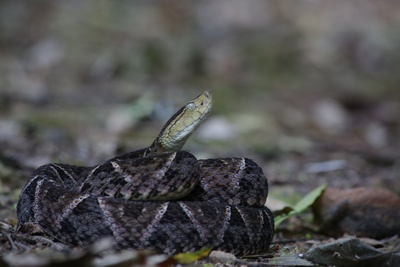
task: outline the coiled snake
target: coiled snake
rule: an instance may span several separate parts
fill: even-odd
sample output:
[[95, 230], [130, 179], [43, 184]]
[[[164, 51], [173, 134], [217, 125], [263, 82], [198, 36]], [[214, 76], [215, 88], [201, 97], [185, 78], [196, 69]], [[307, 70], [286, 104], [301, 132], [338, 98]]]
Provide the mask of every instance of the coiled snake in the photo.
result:
[[268, 184], [261, 168], [252, 160], [245, 158], [229, 158], [197, 160], [191, 153], [180, 150], [190, 135], [204, 120], [210, 112], [212, 104], [211, 92], [206, 91], [180, 109], [165, 125], [152, 145], [147, 148], [115, 157], [102, 164], [91, 167], [82, 167], [63, 164], [48, 164], [36, 169], [21, 192], [17, 207], [18, 223], [17, 230], [25, 231], [34, 225], [48, 235], [66, 244], [83, 246], [90, 244], [103, 237], [111, 236], [117, 248], [134, 248], [172, 254], [208, 247], [241, 255], [261, 253], [267, 251], [273, 236], [274, 221], [271, 211], [264, 206], [268, 192]]

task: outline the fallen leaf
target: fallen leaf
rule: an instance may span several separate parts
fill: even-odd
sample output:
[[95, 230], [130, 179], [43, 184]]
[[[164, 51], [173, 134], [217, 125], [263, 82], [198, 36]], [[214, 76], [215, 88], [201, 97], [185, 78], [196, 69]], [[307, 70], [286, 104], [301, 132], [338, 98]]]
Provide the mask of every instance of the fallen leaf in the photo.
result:
[[336, 240], [333, 242], [314, 247], [308, 250], [304, 255], [306, 259], [319, 264], [323, 264], [347, 267], [368, 266], [400, 266], [400, 251], [394, 251], [384, 253], [354, 237], [347, 237]]

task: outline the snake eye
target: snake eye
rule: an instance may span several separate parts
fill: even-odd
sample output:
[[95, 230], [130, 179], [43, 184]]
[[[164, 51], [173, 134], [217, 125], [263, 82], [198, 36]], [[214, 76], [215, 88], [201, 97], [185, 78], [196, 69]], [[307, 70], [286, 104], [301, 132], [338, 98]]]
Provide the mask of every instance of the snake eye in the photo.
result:
[[188, 108], [186, 109], [193, 110], [196, 108], [196, 105], [193, 103], [188, 103], [186, 107]]

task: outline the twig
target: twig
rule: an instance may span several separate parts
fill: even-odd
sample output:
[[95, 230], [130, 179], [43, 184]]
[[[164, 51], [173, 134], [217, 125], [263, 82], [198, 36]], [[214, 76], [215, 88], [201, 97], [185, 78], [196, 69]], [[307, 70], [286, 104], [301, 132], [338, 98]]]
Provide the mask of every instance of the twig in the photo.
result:
[[9, 242], [12, 248], [12, 250], [17, 250], [17, 247], [14, 242], [12, 238], [11, 239], [11, 234], [9, 233], [4, 234], [6, 235], [7, 239]]

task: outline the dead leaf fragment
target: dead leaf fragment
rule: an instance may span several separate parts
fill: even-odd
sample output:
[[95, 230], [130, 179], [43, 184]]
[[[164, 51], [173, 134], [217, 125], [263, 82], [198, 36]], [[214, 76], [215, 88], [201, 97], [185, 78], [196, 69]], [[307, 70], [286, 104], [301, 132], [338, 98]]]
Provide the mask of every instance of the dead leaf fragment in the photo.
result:
[[177, 254], [173, 257], [178, 263], [183, 264], [191, 264], [195, 262], [196, 261], [208, 256], [210, 253], [211, 249], [206, 247], [200, 250], [194, 252], [182, 253]]

